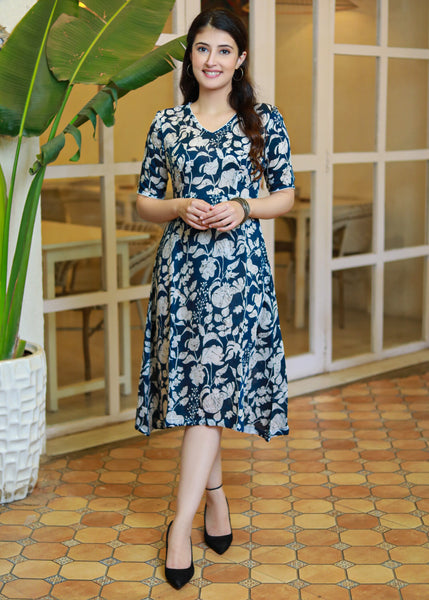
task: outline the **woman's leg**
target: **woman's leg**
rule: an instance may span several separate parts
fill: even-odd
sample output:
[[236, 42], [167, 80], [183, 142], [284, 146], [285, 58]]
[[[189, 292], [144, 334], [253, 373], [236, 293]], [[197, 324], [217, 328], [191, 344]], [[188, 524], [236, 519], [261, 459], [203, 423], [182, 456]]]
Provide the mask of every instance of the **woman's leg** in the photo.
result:
[[207, 486], [208, 490], [206, 496], [206, 529], [210, 536], [222, 536], [231, 533], [230, 521], [229, 516], [229, 511], [223, 487], [218, 487], [223, 483], [222, 478], [221, 451], [220, 445], [213, 466], [207, 481]]
[[210, 475], [220, 453], [221, 427], [191, 426], [185, 430], [182, 444], [180, 476], [177, 498], [177, 509], [173, 524], [170, 530], [168, 541], [168, 553], [166, 566], [175, 569], [180, 569], [189, 567], [191, 560], [191, 553], [189, 541], [192, 529], [192, 522], [199, 505]]

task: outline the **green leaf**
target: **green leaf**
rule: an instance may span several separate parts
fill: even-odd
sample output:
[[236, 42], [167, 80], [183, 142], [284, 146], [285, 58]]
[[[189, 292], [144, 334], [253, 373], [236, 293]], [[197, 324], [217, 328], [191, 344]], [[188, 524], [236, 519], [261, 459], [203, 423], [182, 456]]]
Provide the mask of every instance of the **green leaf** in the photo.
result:
[[66, 80], [75, 83], [85, 83], [106, 84], [119, 71], [127, 67], [153, 48], [162, 30], [169, 13], [174, 4], [174, 0], [114, 0], [108, 2], [100, 0], [86, 0], [80, 3], [78, 18], [63, 14], [52, 27], [47, 47], [48, 60], [52, 71], [58, 80]]
[[41, 169], [37, 174], [30, 185], [23, 211], [14, 255], [7, 289], [5, 309], [0, 316], [1, 331], [0, 336], [0, 360], [12, 357], [14, 353], [20, 319], [30, 251], [34, 226], [45, 170]]
[[19, 358], [23, 356], [25, 351], [26, 341], [19, 338], [18, 338], [16, 343], [15, 346], [15, 350], [13, 356], [15, 358]]
[[74, 125], [70, 124], [65, 127], [64, 133], [70, 133], [74, 138], [78, 147], [78, 148], [75, 154], [69, 160], [75, 162], [79, 160], [80, 156], [81, 143], [82, 139], [81, 133], [79, 129], [77, 129]]
[[[39, 0], [22, 19], [14, 29], [0, 53], [0, 134], [14, 136], [18, 134], [28, 91], [36, 64], [39, 48], [42, 43], [48, 21], [52, 11], [55, 7], [54, 19], [62, 12], [72, 14], [76, 12], [78, 4], [77, 0]], [[67, 86], [67, 82], [58, 82], [50, 71], [47, 62], [45, 52], [43, 58], [39, 66], [24, 129], [24, 135], [31, 136], [39, 136], [49, 125], [61, 105]]]
[[[183, 60], [185, 38], [181, 36], [157, 48], [134, 63], [116, 75], [112, 81], [98, 92], [83, 108], [70, 123], [76, 128], [90, 120], [94, 128], [94, 135], [96, 128], [96, 117], [99, 116], [107, 126], [114, 125], [114, 114], [117, 101], [129, 92], [153, 81], [158, 77], [174, 69], [173, 59]], [[64, 144], [64, 133], [68, 132], [68, 125], [63, 132], [42, 146], [38, 161], [33, 165], [32, 172], [34, 173], [43, 166], [55, 160]]]
[[[7, 189], [6, 182], [3, 171], [0, 163], [0, 233], [3, 239], [6, 233], [5, 231], [7, 196]], [[7, 256], [3, 256], [3, 244], [0, 244], [0, 314], [4, 313], [4, 306], [6, 290], [7, 258]]]
[[37, 159], [34, 163], [29, 172], [34, 175], [39, 171], [41, 167], [55, 161], [65, 144], [65, 137], [64, 132], [62, 132], [44, 144], [41, 148], [41, 152], [37, 155]]

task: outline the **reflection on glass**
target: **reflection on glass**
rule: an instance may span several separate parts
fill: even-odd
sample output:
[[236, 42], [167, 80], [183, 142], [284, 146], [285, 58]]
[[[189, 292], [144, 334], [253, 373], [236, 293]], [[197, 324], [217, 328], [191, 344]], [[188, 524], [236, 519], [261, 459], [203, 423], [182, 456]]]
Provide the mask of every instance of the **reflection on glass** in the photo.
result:
[[[105, 414], [106, 398], [106, 391], [102, 382], [104, 377], [104, 348], [105, 338], [103, 328], [103, 310], [97, 306], [54, 313], [45, 316], [45, 342], [49, 357], [49, 349], [53, 344], [56, 349], [53, 360], [48, 360], [48, 376], [51, 385], [56, 373], [59, 388], [48, 394], [47, 403], [47, 425], [62, 423], [98, 416]], [[88, 389], [88, 385], [92, 385], [98, 379], [98, 389]], [[66, 393], [66, 397], [59, 397]], [[68, 390], [69, 386], [74, 388]]]
[[428, 93], [428, 70], [429, 62], [425, 60], [402, 59], [390, 58], [388, 64], [387, 115], [386, 150], [412, 149], [425, 148], [427, 144], [427, 129], [428, 123], [427, 119]]
[[300, 173], [296, 173], [296, 188], [295, 203], [293, 209], [284, 216], [275, 219], [274, 272], [280, 320], [286, 348], [287, 355], [296, 355], [309, 351], [308, 305], [309, 289], [310, 209], [311, 173]]
[[333, 360], [350, 357], [369, 352], [371, 348], [371, 316], [370, 312], [371, 300], [371, 267], [360, 267], [358, 268], [346, 269], [333, 272], [332, 277], [332, 354]]
[[134, 221], [121, 219], [117, 220], [116, 238], [118, 261], [118, 287], [128, 287], [131, 285], [142, 285], [150, 283], [154, 264], [155, 257], [163, 232], [163, 228], [161, 225], [140, 220]]
[[339, 164], [334, 166], [334, 189], [333, 212], [333, 257], [370, 252], [372, 248], [372, 242], [373, 168], [373, 164]]
[[308, 153], [312, 151], [312, 93], [313, 61], [312, 57], [313, 47], [313, 28], [311, 11], [306, 14], [286, 14], [284, 3], [276, 1], [276, 55], [275, 60], [276, 72], [275, 85], [276, 93], [275, 102], [285, 120], [291, 140], [292, 152], [296, 154], [301, 153]]
[[376, 59], [372, 57], [348, 56], [336, 55], [334, 63], [334, 152], [354, 152], [373, 151], [375, 147], [376, 89]]
[[131, 386], [130, 393], [125, 393], [121, 388], [121, 397], [120, 402], [121, 410], [132, 409], [136, 407], [139, 377], [143, 345], [144, 330], [146, 321], [148, 300], [145, 298], [130, 303], [130, 337], [131, 359]]
[[344, 4], [344, 0], [336, 0], [335, 25], [335, 43], [374, 45], [377, 43], [377, 0], [372, 0], [369, 2], [360, 2], [354, 1], [355, 8], [351, 8], [348, 10], [341, 10], [342, 5]]
[[46, 298], [82, 293], [101, 289], [101, 241], [102, 237], [101, 222], [101, 195], [99, 178], [45, 180], [42, 190], [41, 199], [42, 227], [42, 246], [44, 266], [44, 293]]
[[429, 48], [429, 3], [423, 0], [389, 0], [388, 19], [388, 44], [391, 46], [402, 47]]
[[143, 155], [146, 138], [150, 125], [158, 110], [171, 107], [175, 105], [173, 86], [173, 73], [170, 72], [152, 82], [122, 98], [118, 105], [115, 115], [114, 140], [114, 162], [136, 162], [136, 172], [138, 171]]
[[417, 258], [389, 263], [385, 264], [384, 289], [384, 347], [387, 348], [422, 339], [423, 282], [424, 278], [424, 258]]
[[422, 161], [409, 161], [405, 162], [394, 162], [386, 164], [386, 195], [385, 218], [385, 249], [391, 249], [425, 244], [425, 236], [427, 185], [427, 174], [426, 163]]
[[[62, 131], [73, 118], [98, 91], [97, 85], [75, 85], [71, 93], [59, 125], [58, 132]], [[98, 140], [94, 138], [92, 124], [88, 122], [79, 128], [82, 136], [81, 153], [80, 162], [87, 164], [99, 163], [99, 147]], [[76, 153], [77, 147], [73, 137], [70, 135], [66, 135], [66, 142], [64, 147], [55, 163], [56, 165], [63, 164], [70, 164], [69, 159]], [[40, 138], [41, 145], [47, 142], [50, 130], [49, 128]]]
[[118, 287], [149, 284], [151, 280], [154, 262], [157, 249], [164, 230], [164, 225], [144, 221], [138, 216], [136, 208], [137, 186], [136, 177], [121, 176], [116, 178], [116, 242], [118, 262]]

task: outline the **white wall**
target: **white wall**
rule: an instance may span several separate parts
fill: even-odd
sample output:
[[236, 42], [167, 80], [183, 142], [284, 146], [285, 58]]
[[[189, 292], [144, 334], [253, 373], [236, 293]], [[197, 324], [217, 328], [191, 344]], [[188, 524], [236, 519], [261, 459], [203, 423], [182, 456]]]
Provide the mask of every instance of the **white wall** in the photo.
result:
[[[34, 230], [32, 249], [29, 264], [28, 277], [24, 297], [24, 301], [20, 327], [20, 338], [43, 345], [43, 300], [42, 277], [41, 242], [40, 208]], [[24, 141], [21, 151], [21, 156], [18, 176], [15, 189], [15, 195], [12, 214], [10, 255], [12, 255], [18, 230], [20, 218], [24, 202], [31, 180], [28, 170], [31, 165], [38, 150], [38, 139], [29, 139]], [[0, 23], [10, 32], [27, 11], [35, 4], [35, 0], [1, 0], [1, 6]], [[0, 159], [8, 185], [10, 178], [16, 145], [16, 141], [8, 138], [0, 138]]]

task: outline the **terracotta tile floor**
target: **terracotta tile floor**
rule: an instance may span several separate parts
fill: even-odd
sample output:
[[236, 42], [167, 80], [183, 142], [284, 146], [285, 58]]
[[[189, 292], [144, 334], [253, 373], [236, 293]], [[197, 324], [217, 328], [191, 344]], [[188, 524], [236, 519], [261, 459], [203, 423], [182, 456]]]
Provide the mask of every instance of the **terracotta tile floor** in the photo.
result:
[[429, 420], [429, 373], [410, 376], [373, 380], [290, 400], [291, 436], [266, 442], [255, 437], [227, 431], [223, 438], [225, 482], [232, 514], [235, 541], [228, 552], [220, 557], [204, 546], [202, 531], [202, 505], [195, 519], [193, 537], [196, 572], [193, 582], [176, 593], [163, 579], [165, 527], [173, 514], [181, 431], [158, 432], [150, 438], [137, 438], [65, 456], [45, 459], [37, 488], [29, 498], [0, 508], [0, 599], [111, 600], [179, 599], [190, 600], [429, 600], [429, 471], [428, 448]]

